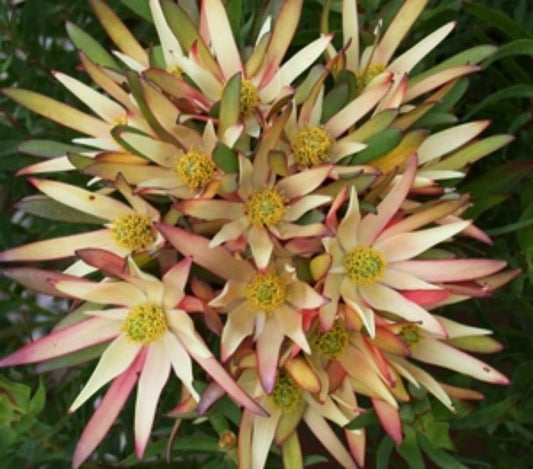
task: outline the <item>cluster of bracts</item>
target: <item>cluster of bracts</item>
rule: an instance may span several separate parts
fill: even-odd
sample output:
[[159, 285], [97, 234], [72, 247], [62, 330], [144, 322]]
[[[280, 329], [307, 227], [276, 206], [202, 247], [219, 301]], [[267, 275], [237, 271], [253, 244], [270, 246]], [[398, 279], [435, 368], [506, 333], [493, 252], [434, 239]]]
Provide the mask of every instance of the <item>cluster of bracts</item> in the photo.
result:
[[[303, 0], [285, 0], [273, 17], [266, 18], [256, 37], [236, 38], [222, 0], [185, 1], [149, 0], [158, 41], [145, 49], [103, 0], [90, 0], [96, 15], [117, 50], [109, 53], [75, 24], [66, 27], [79, 52], [82, 68], [95, 87], [57, 71], [53, 76], [93, 111], [92, 115], [32, 91], [14, 88], [2, 91], [22, 106], [83, 134], [53, 157], [28, 143], [26, 147], [49, 157], [20, 171], [43, 195], [22, 200], [18, 209], [53, 217], [60, 212], [97, 227], [94, 231], [35, 242], [0, 252], [5, 275], [38, 292], [75, 299], [76, 308], [53, 331], [0, 360], [0, 367], [41, 362], [108, 342], [93, 373], [69, 410], [73, 411], [111, 382], [83, 433], [73, 457], [73, 467], [79, 467], [105, 436], [136, 384], [135, 445], [139, 459], [147, 446], [159, 397], [172, 371], [183, 384], [176, 413], [205, 412], [226, 393], [243, 408], [235, 452], [240, 469], [263, 469], [272, 443], [279, 445], [286, 468], [303, 467], [297, 428], [303, 420], [343, 468], [354, 468], [365, 463], [365, 431], [347, 425], [366, 411], [357, 400], [373, 406], [384, 430], [398, 443], [403, 439], [398, 405], [411, 399], [408, 385], [425, 389], [452, 410], [454, 399], [478, 399], [478, 392], [441, 383], [419, 365], [429, 362], [492, 383], [507, 384], [507, 377], [460, 349], [493, 352], [501, 349], [488, 330], [467, 326], [431, 311], [444, 305], [486, 295], [515, 276], [501, 261], [467, 258], [452, 240], [458, 237], [489, 244], [489, 238], [461, 215], [471, 202], [451, 188], [450, 181], [459, 181], [470, 164], [509, 142], [509, 135], [478, 139], [488, 121], [455, 124], [452, 108], [465, 89], [465, 76], [479, 70], [477, 64], [495, 51], [490, 45], [469, 49], [427, 70], [417, 65], [455, 28], [452, 22], [441, 27], [398, 56], [397, 50], [427, 1], [407, 0], [386, 28], [377, 23], [372, 44], [361, 47], [356, 0], [342, 0], [342, 37], [325, 32], [300, 50], [288, 52], [299, 23]], [[89, 176], [87, 189], [58, 181], [53, 174], [73, 170]], [[74, 258], [66, 271], [43, 269], [41, 263]], [[199, 396], [195, 378], [207, 382]], [[333, 427], [344, 428], [345, 446]], [[6, 266], [8, 262], [41, 264]]]

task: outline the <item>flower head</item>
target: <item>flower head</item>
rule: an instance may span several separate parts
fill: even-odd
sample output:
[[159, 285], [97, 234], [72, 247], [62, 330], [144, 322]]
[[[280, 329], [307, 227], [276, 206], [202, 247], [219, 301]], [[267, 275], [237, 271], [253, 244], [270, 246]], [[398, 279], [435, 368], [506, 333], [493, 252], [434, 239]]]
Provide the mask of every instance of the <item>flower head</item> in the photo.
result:
[[[192, 259], [186, 258], [169, 269], [160, 280], [139, 270], [131, 258], [127, 262], [111, 253], [97, 249], [77, 252], [87, 263], [121, 279], [107, 278], [100, 283], [76, 278], [62, 278], [55, 282], [54, 288], [69, 296], [103, 306], [86, 312], [89, 318], [51, 333], [23, 347], [0, 361], [0, 366], [6, 366], [43, 361], [79, 350], [98, 343], [109, 342], [89, 380], [70, 407], [71, 412], [76, 410], [109, 381], [114, 381], [103, 400], [108, 411], [116, 416], [138, 378], [138, 388], [135, 417], [135, 430], [136, 452], [139, 458], [143, 455], [151, 430], [158, 399], [172, 369], [194, 399], [200, 398], [193, 385], [192, 358], [204, 368], [222, 387], [254, 412], [263, 412], [261, 408], [235, 384], [228, 374], [218, 363], [196, 330], [188, 313], [179, 306], [187, 299], [184, 291]], [[96, 411], [79, 443], [74, 458], [76, 468], [92, 452], [114, 420]], [[95, 439], [89, 429], [104, 425], [98, 431], [99, 439]], [[125, 381], [132, 383], [124, 388], [118, 384]]]
[[220, 294], [210, 302], [210, 305], [221, 309], [227, 313], [228, 318], [222, 333], [221, 353], [223, 361], [233, 354], [244, 338], [253, 334], [256, 341], [259, 373], [264, 388], [269, 394], [273, 388], [277, 373], [279, 352], [283, 341], [286, 335], [299, 347], [309, 353], [310, 349], [303, 330], [303, 309], [316, 309], [324, 303], [324, 299], [308, 285], [297, 278], [294, 267], [288, 262], [281, 260], [270, 265], [266, 271], [257, 271], [244, 261], [240, 269], [245, 272], [242, 281], [229, 280]]
[[[316, 437], [342, 467], [355, 469], [359, 460], [356, 448], [351, 445], [348, 452], [330, 425], [344, 427], [359, 414], [354, 398], [339, 392], [318, 400], [316, 396], [321, 386], [320, 379], [311, 366], [300, 357], [288, 359], [281, 368], [271, 393], [267, 394], [258, 383], [257, 372], [255, 368], [243, 370], [238, 382], [253, 395], [269, 413], [268, 417], [257, 417], [247, 411], [243, 412], [239, 428], [239, 461], [254, 469], [264, 468], [270, 447], [273, 443], [280, 447], [287, 467], [292, 467], [301, 456], [297, 452], [288, 450], [295, 444], [299, 447], [298, 427], [303, 420]], [[345, 430], [345, 436], [352, 444], [360, 431]], [[351, 408], [346, 404], [347, 399]]]
[[[51, 199], [91, 216], [103, 225], [103, 229], [85, 233], [44, 240], [0, 252], [0, 261], [6, 262], [48, 260], [74, 256], [77, 250], [88, 248], [102, 248], [121, 256], [136, 254], [154, 249], [162, 245], [162, 238], [152, 225], [160, 219], [160, 212], [135, 193], [120, 174], [115, 181], [116, 188], [130, 204], [124, 203], [112, 197], [96, 192], [92, 192], [64, 183], [51, 180], [31, 179], [32, 183]], [[93, 270], [81, 261], [73, 265], [67, 272], [82, 275]]]
[[[191, 43], [190, 38], [185, 36], [190, 32], [176, 28], [170, 29], [164, 14], [158, 14], [160, 9], [157, 1], [151, 1], [152, 11], [157, 13], [154, 18], [158, 29], [167, 61], [177, 64], [180, 68], [197, 86], [211, 105], [221, 99], [230, 81], [237, 75], [239, 76], [238, 94], [234, 103], [240, 119], [244, 121], [248, 133], [258, 135], [262, 124], [275, 104], [293, 93], [291, 83], [311, 65], [327, 47], [331, 40], [331, 35], [325, 35], [312, 42], [283, 64], [282, 62], [296, 29], [302, 8], [302, 0], [290, 0], [283, 3], [271, 32], [268, 21], [260, 32], [255, 45], [247, 61], [243, 62], [237, 43], [234, 37], [226, 11], [221, 0], [209, 0], [202, 3], [200, 15], [205, 21], [203, 27], [198, 26], [196, 33], [199, 45], [197, 49], [183, 50], [179, 44]], [[170, 13], [170, 6], [163, 9]]]
[[[467, 221], [460, 221], [422, 230], [414, 231], [407, 222], [388, 227], [389, 222], [396, 215], [412, 184], [416, 171], [417, 158], [412, 158], [404, 174], [376, 208], [377, 213], [361, 217], [356, 191], [352, 189], [347, 212], [337, 228], [335, 237], [323, 239], [326, 251], [331, 257], [331, 265], [324, 281], [324, 295], [333, 301], [321, 308], [322, 327], [328, 329], [333, 323], [340, 297], [360, 315], [369, 334], [375, 336], [375, 311], [385, 311], [419, 323], [423, 329], [439, 334], [444, 335], [442, 327], [433, 316], [417, 304], [404, 297], [401, 292], [407, 290], [440, 290], [441, 286], [424, 281], [424, 275], [412, 275], [408, 269], [410, 260], [437, 244], [464, 230], [471, 223]], [[436, 265], [429, 262], [426, 270], [433, 269]], [[429, 217], [418, 225], [428, 224]], [[455, 260], [456, 265], [461, 265], [462, 260]], [[425, 261], [419, 261], [418, 265], [423, 266]]]

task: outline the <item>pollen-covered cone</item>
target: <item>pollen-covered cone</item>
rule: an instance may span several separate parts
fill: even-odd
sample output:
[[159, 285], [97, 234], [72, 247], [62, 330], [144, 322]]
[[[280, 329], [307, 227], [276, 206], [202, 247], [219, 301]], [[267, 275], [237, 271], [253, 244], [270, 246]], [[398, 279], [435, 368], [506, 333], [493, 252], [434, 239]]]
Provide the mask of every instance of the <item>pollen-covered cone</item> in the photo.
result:
[[160, 280], [139, 270], [132, 260], [125, 261], [116, 255], [100, 250], [86, 250], [78, 252], [85, 262], [122, 279], [106, 278], [101, 282], [60, 278], [54, 283], [54, 288], [71, 297], [101, 305], [102, 309], [85, 311], [89, 318], [57, 330], [23, 347], [0, 361], [0, 367], [45, 361], [103, 342], [109, 342], [92, 375], [69, 409], [73, 412], [109, 382], [113, 382], [83, 433], [74, 455], [73, 466], [79, 467], [106, 434], [137, 381], [138, 387], [135, 410], [135, 445], [137, 457], [141, 458], [148, 442], [159, 397], [172, 369], [195, 399], [199, 397], [193, 386], [192, 359], [202, 366], [234, 399], [249, 408], [252, 412], [263, 413], [262, 409], [240, 389], [214, 357], [196, 330], [188, 313], [179, 306], [185, 299], [184, 291], [192, 260], [187, 258], [170, 268]]

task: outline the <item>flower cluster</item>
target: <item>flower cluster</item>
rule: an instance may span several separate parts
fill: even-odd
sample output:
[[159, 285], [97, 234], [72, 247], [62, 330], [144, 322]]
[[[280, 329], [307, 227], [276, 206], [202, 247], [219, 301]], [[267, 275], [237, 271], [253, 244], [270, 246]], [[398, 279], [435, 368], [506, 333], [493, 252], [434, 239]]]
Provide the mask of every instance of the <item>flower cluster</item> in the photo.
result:
[[[63, 273], [32, 266], [5, 267], [3, 273], [35, 291], [75, 299], [83, 305], [60, 327], [0, 360], [0, 367], [40, 362], [108, 342], [93, 373], [69, 409], [73, 411], [111, 382], [83, 433], [73, 456], [73, 467], [79, 467], [103, 439], [136, 384], [135, 449], [141, 459], [148, 443], [159, 398], [172, 371], [182, 383], [181, 407], [203, 414], [225, 393], [243, 408], [237, 444], [239, 468], [263, 469], [273, 442], [281, 448], [285, 468], [302, 467], [297, 428], [303, 420], [343, 468], [354, 468], [365, 463], [365, 432], [348, 428], [349, 423], [366, 411], [358, 402], [369, 402], [385, 430], [397, 443], [403, 439], [398, 405], [411, 399], [405, 383], [424, 388], [453, 411], [452, 398], [466, 398], [477, 393], [441, 384], [420, 365], [429, 362], [491, 383], [507, 384], [507, 377], [461, 350], [456, 338], [483, 339], [490, 331], [464, 325], [432, 312], [436, 307], [488, 294], [516, 275], [502, 261], [466, 258], [451, 244], [458, 236], [489, 243], [487, 236], [461, 215], [469, 205], [468, 196], [442, 187], [439, 180], [460, 180], [470, 163], [510, 141], [505, 135], [480, 144], [474, 139], [489, 125], [487, 121], [470, 122], [431, 132], [458, 80], [478, 70], [477, 63], [493, 51], [489, 48], [466, 51], [426, 71], [417, 66], [453, 29], [454, 23], [446, 24], [395, 58], [395, 53], [427, 2], [406, 0], [389, 25], [361, 50], [356, 0], [342, 0], [342, 38], [325, 33], [291, 56], [288, 52], [302, 12], [302, 0], [283, 0], [275, 18], [267, 18], [257, 37], [236, 40], [222, 0], [189, 1], [189, 9], [169, 0], [148, 0], [159, 43], [145, 49], [103, 0], [90, 0], [95, 13], [117, 49], [109, 54], [86, 39], [88, 35], [72, 24], [67, 29], [80, 50], [81, 65], [95, 87], [57, 71], [53, 76], [92, 111], [93, 115], [32, 91], [12, 88], [3, 93], [34, 112], [83, 134], [73, 141], [79, 148], [20, 170], [41, 193], [41, 206], [71, 208], [99, 227], [94, 231], [42, 240], [0, 252], [1, 263], [44, 262], [69, 258], [72, 262]], [[55, 180], [54, 174], [72, 170], [91, 177], [87, 189]], [[195, 383], [196, 367], [203, 368], [210, 383], [201, 395]], [[347, 445], [343, 444], [332, 427], [343, 427]], [[492, 340], [484, 352], [498, 351], [500, 345]]]

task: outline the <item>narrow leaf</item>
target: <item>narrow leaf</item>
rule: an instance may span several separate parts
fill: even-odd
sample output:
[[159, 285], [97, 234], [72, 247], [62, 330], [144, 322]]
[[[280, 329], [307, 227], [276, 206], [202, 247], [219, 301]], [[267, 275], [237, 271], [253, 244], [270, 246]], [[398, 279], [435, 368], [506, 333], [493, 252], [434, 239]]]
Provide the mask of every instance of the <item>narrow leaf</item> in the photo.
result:
[[390, 128], [368, 138], [365, 142], [368, 145], [367, 148], [357, 153], [351, 160], [351, 164], [365, 164], [393, 150], [400, 142], [402, 138], [402, 134], [398, 129]]
[[234, 173], [238, 172], [239, 166], [238, 157], [228, 146], [221, 142], [218, 142], [212, 154], [212, 158], [216, 165], [226, 173]]
[[39, 157], [50, 158], [66, 156], [68, 152], [75, 152], [79, 153], [88, 150], [86, 148], [79, 146], [65, 144], [61, 142], [50, 140], [33, 139], [21, 143], [17, 148], [19, 152]]
[[97, 64], [111, 69], [116, 71], [120, 71], [120, 69], [113, 58], [100, 43], [99, 43], [90, 35], [73, 23], [67, 22], [66, 27], [67, 33], [77, 49], [81, 50], [91, 61]]

